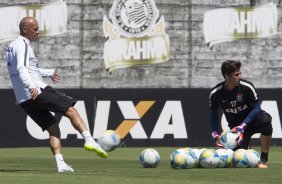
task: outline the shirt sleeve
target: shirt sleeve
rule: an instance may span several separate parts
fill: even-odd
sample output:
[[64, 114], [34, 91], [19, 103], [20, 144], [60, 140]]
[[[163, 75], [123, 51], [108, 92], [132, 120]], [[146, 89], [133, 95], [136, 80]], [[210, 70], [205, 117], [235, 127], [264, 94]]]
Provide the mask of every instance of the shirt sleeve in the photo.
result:
[[53, 69], [45, 69], [39, 68], [40, 72], [42, 77], [52, 77], [54, 74], [55, 70]]
[[250, 123], [261, 110], [260, 103], [261, 102], [257, 101], [256, 102], [252, 110], [248, 115], [243, 122], [247, 125]]
[[218, 133], [219, 125], [219, 116], [217, 111], [211, 110], [210, 113], [210, 120], [212, 131], [217, 131]]
[[23, 43], [23, 44], [18, 45], [15, 49], [17, 60], [17, 69], [19, 73], [19, 77], [22, 81], [25, 87], [30, 88], [28, 89], [34, 88], [36, 87], [32, 80], [31, 79], [28, 70], [26, 66], [28, 65], [29, 60], [28, 51], [28, 47], [27, 43]]
[[213, 91], [212, 91], [209, 96], [209, 106], [211, 111], [210, 112], [210, 122], [212, 130], [213, 131], [218, 131], [219, 125], [218, 126], [219, 122], [219, 118], [218, 113], [219, 105], [216, 100], [215, 97], [215, 95]]
[[253, 84], [251, 83], [245, 83], [246, 87], [247, 101], [251, 107], [252, 109], [251, 111], [246, 118], [245, 117], [244, 123], [248, 125], [261, 110], [259, 97], [258, 96], [255, 88]]
[[209, 106], [211, 110], [216, 111], [219, 109], [219, 105], [216, 100], [215, 97], [214, 93], [210, 93], [209, 100]]
[[254, 107], [259, 100], [259, 98], [256, 91], [255, 87], [250, 83], [248, 83], [246, 87], [247, 93], [247, 100], [249, 104], [250, 104], [253, 109]]

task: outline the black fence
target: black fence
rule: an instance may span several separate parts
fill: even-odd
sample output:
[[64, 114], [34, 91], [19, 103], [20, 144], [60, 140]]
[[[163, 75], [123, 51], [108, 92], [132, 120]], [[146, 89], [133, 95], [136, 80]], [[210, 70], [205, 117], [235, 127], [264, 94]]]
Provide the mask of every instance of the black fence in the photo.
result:
[[[97, 138], [101, 132], [107, 129], [117, 130], [122, 135], [122, 146], [132, 147], [147, 146], [175, 146], [206, 147], [213, 146], [213, 141], [211, 137], [211, 130], [209, 120], [209, 110], [208, 103], [209, 89], [58, 89], [78, 100], [76, 107], [85, 121], [94, 137]], [[48, 134], [40, 129], [25, 113], [21, 108], [16, 105], [14, 94], [11, 89], [2, 89], [0, 92], [0, 113], [1, 118], [0, 123], [0, 147], [22, 147], [45, 146], [49, 145]], [[273, 136], [272, 145], [282, 146], [282, 134], [280, 117], [282, 112], [282, 89], [259, 89], [258, 93], [263, 102], [262, 107], [273, 116]], [[73, 129], [68, 119], [60, 114], [54, 114], [60, 124], [63, 146], [82, 146], [84, 142], [78, 132]], [[251, 145], [259, 145], [259, 139], [253, 138]], [[222, 124], [224, 130], [226, 125], [223, 117]]]

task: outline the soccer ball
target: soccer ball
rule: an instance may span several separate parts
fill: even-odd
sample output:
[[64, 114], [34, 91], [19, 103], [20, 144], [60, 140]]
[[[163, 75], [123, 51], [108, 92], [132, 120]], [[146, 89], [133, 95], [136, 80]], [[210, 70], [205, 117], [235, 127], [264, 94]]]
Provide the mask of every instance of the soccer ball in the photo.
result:
[[199, 160], [200, 154], [201, 156], [202, 151], [196, 148], [193, 148], [192, 150], [194, 153], [196, 157], [196, 158], [195, 162], [194, 167], [200, 167]]
[[217, 149], [216, 152], [219, 156], [219, 162], [218, 167], [220, 168], [224, 168], [229, 167], [231, 162], [232, 158], [228, 151], [225, 149]]
[[196, 154], [193, 150], [194, 149], [190, 149], [190, 150], [186, 152], [186, 157], [187, 157], [186, 159], [188, 167], [188, 168], [197, 167], [199, 163], [199, 160]]
[[104, 150], [108, 152], [112, 151], [118, 147], [120, 143], [120, 137], [118, 133], [116, 131], [112, 130], [108, 130], [106, 131], [102, 134], [99, 136], [97, 141]]
[[238, 143], [236, 139], [238, 136], [238, 134], [236, 133], [234, 133], [230, 130], [226, 130], [224, 131], [223, 131], [221, 135], [220, 142], [224, 147], [226, 149], [234, 149], [237, 145]]
[[170, 156], [170, 166], [175, 169], [186, 169], [193, 168], [195, 164], [195, 158], [196, 158], [195, 154], [191, 151], [193, 149], [189, 149], [182, 148], [175, 150]]
[[257, 166], [260, 162], [260, 156], [259, 154], [256, 150], [250, 149], [247, 150], [247, 155], [249, 162], [249, 167], [253, 168], [256, 167], [257, 167]]
[[159, 165], [160, 160], [160, 156], [158, 152], [155, 149], [149, 148], [146, 149], [141, 152], [139, 159], [140, 159], [140, 161], [141, 165], [145, 168], [153, 168], [157, 167], [158, 163]]
[[243, 149], [239, 149], [235, 151], [232, 158], [232, 166], [235, 167], [241, 168], [245, 168], [249, 166], [249, 162], [248, 157], [247, 150]]
[[200, 156], [199, 160], [201, 167], [206, 168], [214, 168], [218, 167], [219, 161], [219, 156], [215, 150], [211, 149], [207, 149], [203, 151]]
[[186, 152], [192, 151], [192, 148], [188, 147], [183, 147], [185, 148], [179, 148], [182, 149]]
[[202, 152], [202, 151], [196, 148], [193, 148], [192, 150], [195, 154], [198, 159], [199, 159], [200, 155]]
[[235, 152], [231, 149], [226, 149], [226, 150], [228, 153], [231, 158], [232, 156], [234, 153]]
[[228, 167], [232, 167], [232, 160], [234, 152], [232, 149], [226, 149], [227, 152], [230, 159], [230, 161]]

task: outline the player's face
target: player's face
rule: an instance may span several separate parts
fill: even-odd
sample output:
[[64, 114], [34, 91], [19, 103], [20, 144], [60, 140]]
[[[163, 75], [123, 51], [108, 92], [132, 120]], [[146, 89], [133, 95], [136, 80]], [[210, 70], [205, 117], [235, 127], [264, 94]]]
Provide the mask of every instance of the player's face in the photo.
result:
[[34, 22], [33, 20], [27, 28], [26, 31], [26, 37], [31, 41], [36, 41], [38, 38], [39, 30], [39, 26], [37, 21], [35, 19]]
[[230, 85], [235, 86], [239, 85], [241, 78], [241, 72], [242, 71], [238, 70], [232, 73], [232, 74], [227, 76], [226, 79], [226, 80]]

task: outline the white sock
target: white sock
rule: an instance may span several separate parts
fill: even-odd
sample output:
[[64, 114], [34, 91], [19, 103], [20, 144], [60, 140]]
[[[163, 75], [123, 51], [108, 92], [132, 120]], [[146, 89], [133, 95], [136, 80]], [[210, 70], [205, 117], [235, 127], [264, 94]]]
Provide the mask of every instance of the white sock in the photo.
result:
[[83, 134], [82, 135], [85, 141], [85, 143], [96, 143], [92, 136], [91, 135], [89, 131], [85, 131], [81, 133]]
[[64, 161], [62, 154], [55, 154], [55, 158], [57, 165], [58, 168], [61, 168], [65, 166], [66, 164]]

